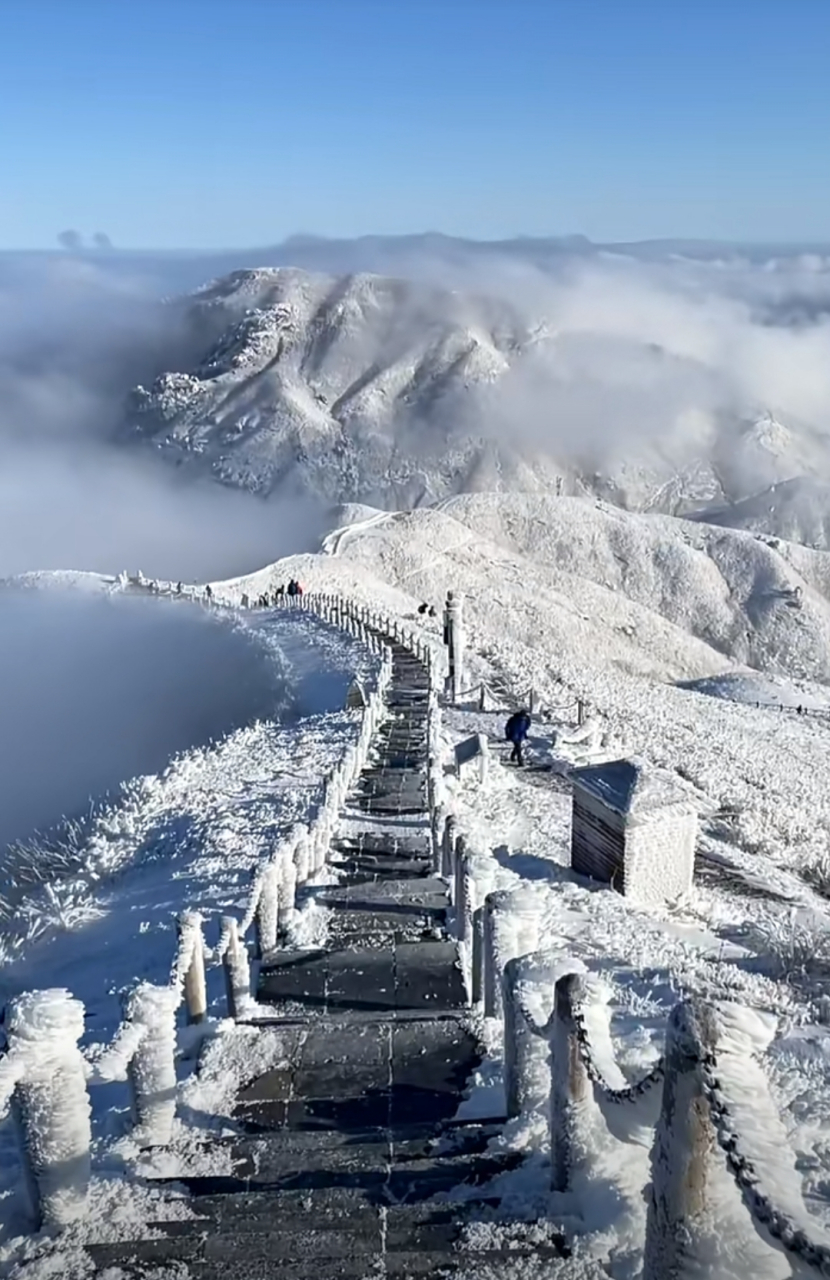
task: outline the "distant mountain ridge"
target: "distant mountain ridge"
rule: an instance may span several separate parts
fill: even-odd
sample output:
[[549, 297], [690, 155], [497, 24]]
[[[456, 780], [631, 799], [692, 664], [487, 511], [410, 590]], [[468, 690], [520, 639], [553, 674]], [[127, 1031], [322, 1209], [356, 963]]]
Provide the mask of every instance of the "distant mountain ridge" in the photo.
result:
[[[522, 313], [508, 301], [364, 273], [336, 277], [290, 267], [237, 270], [180, 300], [188, 350], [198, 353], [191, 366], [161, 374], [149, 388], [137, 387], [128, 401], [128, 431], [182, 464], [205, 471], [222, 482], [262, 494], [307, 492], [331, 502], [358, 502], [389, 509], [412, 508], [465, 492], [502, 491], [596, 495], [624, 508], [684, 515], [709, 508], [721, 512], [771, 486], [805, 475], [830, 484], [830, 461], [823, 436], [807, 428], [782, 425], [772, 414], [749, 410], [746, 417], [716, 420], [697, 432], [674, 432], [668, 405], [665, 433], [593, 441], [549, 408], [545, 392], [579, 373], [584, 334], [558, 334], [542, 314]], [[663, 377], [666, 369], [700, 377], [699, 368], [660, 349], [642, 346], [633, 351], [648, 376]]]

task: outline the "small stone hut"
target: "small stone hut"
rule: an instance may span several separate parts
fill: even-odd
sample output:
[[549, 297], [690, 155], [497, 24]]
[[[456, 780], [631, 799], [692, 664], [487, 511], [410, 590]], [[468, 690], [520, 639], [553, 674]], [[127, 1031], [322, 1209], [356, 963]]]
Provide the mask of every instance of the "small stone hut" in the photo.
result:
[[650, 768], [638, 759], [625, 759], [572, 769], [573, 790], [571, 861], [573, 871], [610, 884], [614, 889], [641, 903], [657, 903], [675, 899], [692, 888], [698, 821], [697, 810], [687, 794], [670, 774]]

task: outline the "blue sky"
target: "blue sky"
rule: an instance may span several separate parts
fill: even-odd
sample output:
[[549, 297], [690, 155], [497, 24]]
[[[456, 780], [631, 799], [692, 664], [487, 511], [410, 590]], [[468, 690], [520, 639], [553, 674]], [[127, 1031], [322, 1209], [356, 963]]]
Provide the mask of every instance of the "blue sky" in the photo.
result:
[[122, 247], [238, 247], [271, 244], [296, 231], [338, 236], [434, 230], [483, 238], [580, 232], [600, 240], [687, 236], [750, 240], [830, 240], [830, 0], [198, 0], [0, 0], [0, 248], [51, 246], [60, 230], [105, 231]]

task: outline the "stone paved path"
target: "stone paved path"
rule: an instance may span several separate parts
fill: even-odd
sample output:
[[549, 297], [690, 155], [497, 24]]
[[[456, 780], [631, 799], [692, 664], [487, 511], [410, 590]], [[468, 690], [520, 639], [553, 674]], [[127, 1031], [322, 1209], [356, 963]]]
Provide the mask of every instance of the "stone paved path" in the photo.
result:
[[[257, 994], [285, 1038], [287, 1065], [252, 1080], [239, 1094], [236, 1115], [245, 1133], [234, 1142], [234, 1176], [186, 1178], [200, 1220], [166, 1226], [164, 1238], [136, 1243], [130, 1266], [123, 1245], [91, 1249], [100, 1268], [118, 1264], [126, 1277], [153, 1273], [146, 1268], [177, 1262], [193, 1280], [283, 1280], [456, 1275], [513, 1276], [522, 1256], [536, 1265], [559, 1257], [554, 1247], [466, 1254], [456, 1251], [464, 1215], [492, 1214], [485, 1185], [512, 1160], [486, 1150], [498, 1124], [453, 1122], [465, 1084], [481, 1053], [469, 1024], [462, 976], [447, 928], [448, 899], [445, 884], [433, 874], [429, 849], [426, 785], [428, 683], [424, 667], [398, 647], [388, 701], [389, 718], [377, 733], [374, 754], [349, 800], [334, 848], [342, 880], [315, 895], [332, 909], [327, 947], [317, 951], [279, 951], [263, 959]], [[447, 1198], [461, 1184], [465, 1187], [466, 1206]]]

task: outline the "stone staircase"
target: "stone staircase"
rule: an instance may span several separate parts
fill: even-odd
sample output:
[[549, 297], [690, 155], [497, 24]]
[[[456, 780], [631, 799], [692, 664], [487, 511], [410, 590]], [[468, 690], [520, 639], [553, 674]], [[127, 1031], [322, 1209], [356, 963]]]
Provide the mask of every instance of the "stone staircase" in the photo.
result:
[[349, 798], [334, 848], [341, 880], [328, 888], [306, 890], [331, 909], [331, 925], [326, 947], [315, 951], [283, 950], [263, 958], [256, 998], [272, 1012], [264, 1024], [279, 1027], [287, 1064], [251, 1080], [239, 1094], [234, 1115], [241, 1132], [228, 1141], [232, 1175], [177, 1177], [191, 1194], [194, 1219], [153, 1223], [156, 1238], [87, 1247], [100, 1274], [115, 1267], [120, 1279], [155, 1274], [204, 1280], [287, 1280], [448, 1275], [499, 1275], [502, 1262], [513, 1271], [523, 1255], [562, 1257], [556, 1246], [465, 1253], [457, 1248], [466, 1219], [493, 1215], [486, 1185], [514, 1159], [487, 1149], [499, 1121], [462, 1123], [454, 1120], [466, 1081], [482, 1056], [467, 1011], [463, 978], [447, 928], [448, 899], [445, 884], [432, 873], [426, 794], [428, 679], [426, 669], [403, 648], [395, 647], [388, 721], [378, 730], [373, 757]]

